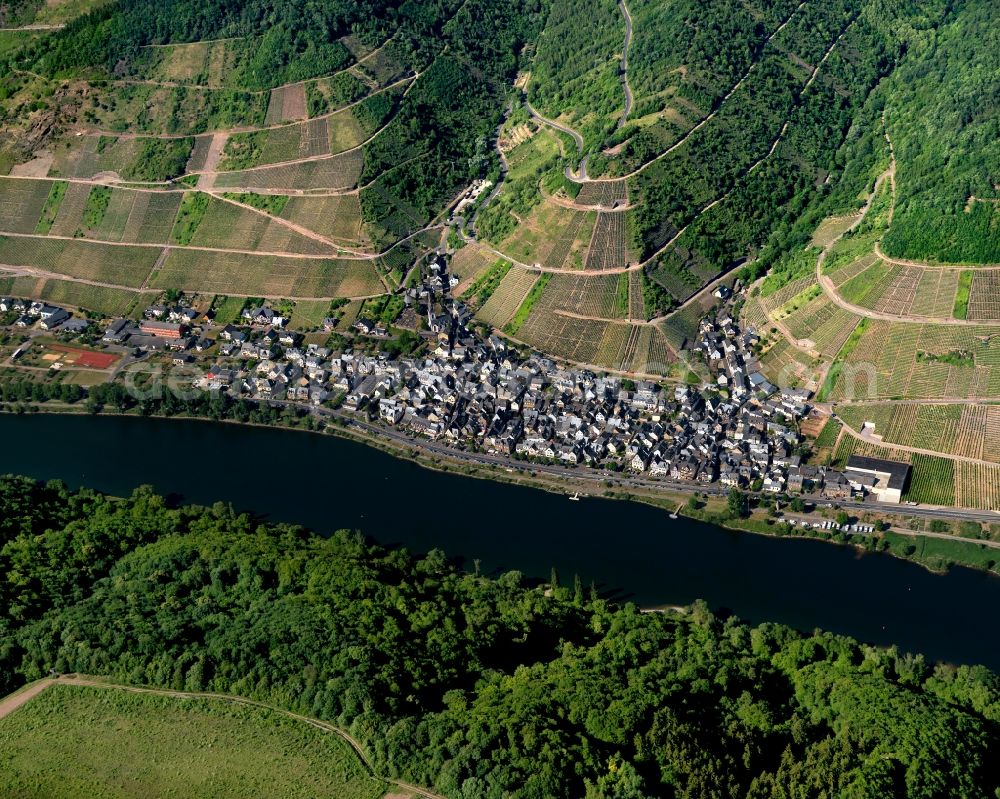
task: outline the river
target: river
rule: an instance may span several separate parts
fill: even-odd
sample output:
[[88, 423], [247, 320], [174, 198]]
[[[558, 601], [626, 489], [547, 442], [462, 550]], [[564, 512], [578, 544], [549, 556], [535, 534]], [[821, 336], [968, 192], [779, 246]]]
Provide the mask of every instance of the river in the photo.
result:
[[575, 575], [644, 605], [685, 604], [702, 597], [715, 610], [730, 611], [749, 621], [777, 621], [806, 631], [819, 627], [870, 642], [923, 653], [930, 659], [983, 664], [1000, 671], [1000, 622], [990, 609], [1000, 606], [1000, 578], [960, 567], [943, 576], [886, 555], [860, 554], [854, 549], [811, 540], [790, 540], [733, 532], [688, 519], [671, 520], [667, 513], [642, 504], [585, 498], [577, 503], [541, 490], [431, 471], [366, 446], [330, 436], [194, 421], [54, 415], [0, 416], [0, 470], [125, 495], [142, 483], [187, 502], [209, 504], [221, 500], [277, 521], [297, 522], [325, 534], [339, 528], [357, 528], [384, 545], [402, 545], [418, 553], [437, 547], [471, 567], [476, 558], [485, 572], [512, 569], [543, 578], [555, 566], [566, 583]]

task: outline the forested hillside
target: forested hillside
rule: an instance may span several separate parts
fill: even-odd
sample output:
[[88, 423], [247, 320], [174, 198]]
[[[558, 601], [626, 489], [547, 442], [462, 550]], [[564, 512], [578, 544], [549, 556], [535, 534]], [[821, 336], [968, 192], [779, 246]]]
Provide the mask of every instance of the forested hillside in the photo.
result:
[[635, 607], [611, 605], [580, 585], [533, 585], [516, 572], [490, 577], [456, 570], [439, 551], [420, 557], [371, 545], [356, 534], [340, 532], [325, 540], [296, 527], [263, 523], [224, 507], [174, 509], [146, 489], [123, 501], [7, 476], [0, 481], [0, 691], [55, 669], [108, 675], [125, 682], [227, 692], [261, 699], [351, 728], [382, 772], [427, 785], [450, 797], [788, 797], [993, 797], [1000, 775], [993, 752], [1000, 743], [1000, 679], [983, 669], [946, 667], [823, 633], [804, 635], [770, 623], [751, 628], [696, 605], [681, 615], [640, 614]]

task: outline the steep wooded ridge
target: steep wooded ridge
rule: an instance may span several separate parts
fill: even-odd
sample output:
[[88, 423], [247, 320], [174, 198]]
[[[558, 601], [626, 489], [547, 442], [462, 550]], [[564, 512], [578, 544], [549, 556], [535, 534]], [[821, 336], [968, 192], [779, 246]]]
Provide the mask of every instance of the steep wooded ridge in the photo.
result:
[[919, 657], [861, 645], [845, 637], [716, 619], [701, 605], [682, 615], [648, 614], [608, 603], [580, 585], [531, 586], [514, 571], [494, 578], [456, 570], [439, 551], [418, 559], [400, 550], [384, 550], [344, 531], [326, 539], [289, 525], [262, 523], [219, 504], [211, 509], [172, 508], [147, 489], [123, 500], [5, 476], [0, 490], [0, 693], [55, 670], [104, 675], [119, 683], [243, 696], [329, 722], [351, 733], [377, 772], [454, 797], [678, 797], [993, 796], [1000, 779], [994, 751], [1000, 743], [1000, 679], [982, 668], [932, 666]]

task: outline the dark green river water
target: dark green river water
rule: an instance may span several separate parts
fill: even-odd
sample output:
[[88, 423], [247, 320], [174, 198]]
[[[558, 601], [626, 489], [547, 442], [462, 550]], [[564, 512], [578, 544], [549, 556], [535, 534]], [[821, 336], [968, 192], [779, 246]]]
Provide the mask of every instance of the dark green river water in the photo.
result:
[[940, 661], [982, 663], [1000, 671], [1000, 620], [992, 611], [1000, 606], [1000, 578], [961, 568], [942, 576], [885, 555], [860, 555], [853, 549], [816, 541], [779, 539], [732, 532], [687, 519], [672, 520], [665, 512], [639, 504], [591, 499], [575, 502], [543, 491], [429, 471], [366, 446], [326, 436], [203, 422], [109, 417], [4, 415], [0, 417], [0, 470], [124, 495], [143, 482], [190, 503], [209, 504], [219, 499], [271, 519], [300, 523], [325, 534], [339, 528], [356, 528], [385, 545], [403, 545], [418, 553], [437, 546], [470, 566], [478, 558], [484, 571], [515, 569], [544, 578], [554, 565], [566, 583], [576, 573], [604, 589], [646, 605], [685, 604], [702, 597], [715, 610], [730, 611], [751, 622], [775, 620], [807, 631], [819, 627], [877, 644], [894, 644]]

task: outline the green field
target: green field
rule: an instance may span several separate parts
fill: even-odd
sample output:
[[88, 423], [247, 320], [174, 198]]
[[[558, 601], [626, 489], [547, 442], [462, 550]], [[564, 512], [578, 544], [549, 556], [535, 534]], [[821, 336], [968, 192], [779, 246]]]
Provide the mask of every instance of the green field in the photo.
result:
[[255, 797], [283, 799], [329, 796], [341, 799], [376, 799], [385, 793], [384, 785], [369, 776], [355, 753], [338, 736], [269, 710], [242, 706], [225, 700], [188, 699], [77, 686], [53, 685], [0, 722], [0, 795], [22, 799], [120, 799], [155, 797]]

